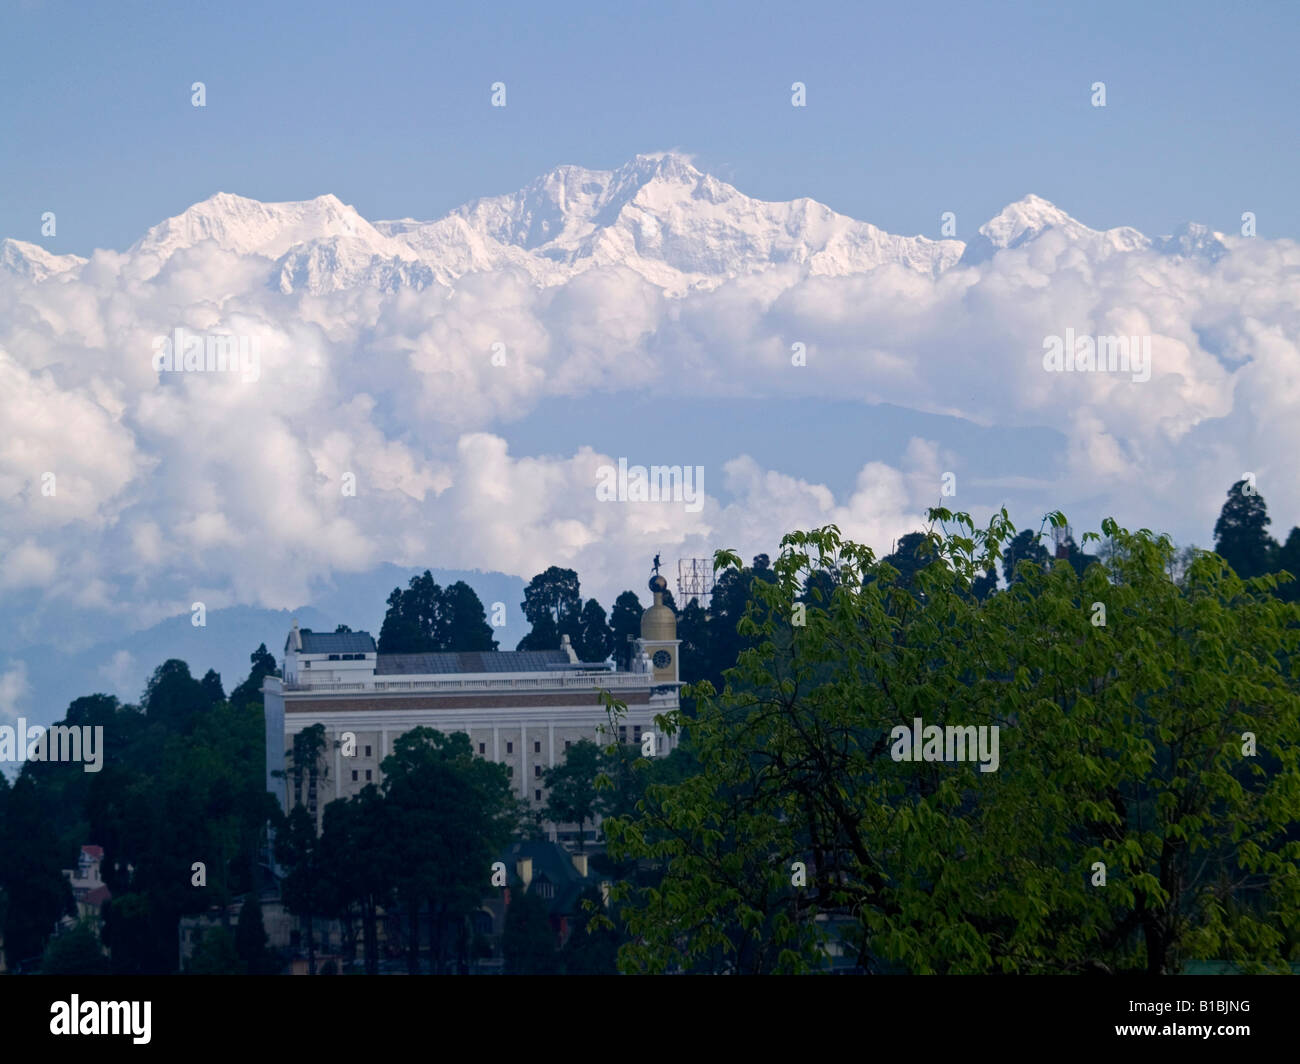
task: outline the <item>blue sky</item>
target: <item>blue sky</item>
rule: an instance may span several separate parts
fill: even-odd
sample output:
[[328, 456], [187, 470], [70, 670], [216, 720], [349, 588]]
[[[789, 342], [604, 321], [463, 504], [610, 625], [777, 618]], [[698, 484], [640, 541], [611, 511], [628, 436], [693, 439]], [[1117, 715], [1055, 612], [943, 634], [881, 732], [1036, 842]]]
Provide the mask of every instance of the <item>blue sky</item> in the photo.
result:
[[[199, 3], [74, 3], [18, 0], [0, 13], [0, 235], [40, 242], [56, 253], [127, 246], [152, 224], [219, 190], [270, 200], [303, 199], [331, 191], [369, 217], [434, 217], [473, 197], [514, 190], [560, 162], [608, 169], [641, 152], [675, 147], [695, 154], [700, 167], [763, 199], [809, 196], [893, 232], [937, 235], [941, 211], [954, 210], [962, 239], [1007, 203], [1033, 191], [1095, 228], [1127, 224], [1156, 235], [1191, 220], [1235, 232], [1243, 209], [1257, 212], [1260, 236], [1300, 236], [1296, 102], [1300, 97], [1300, 8], [1293, 4], [1124, 3], [1042, 4], [653, 4]], [[489, 107], [489, 85], [506, 82], [508, 107]], [[58, 214], [58, 236], [41, 240], [40, 214]], [[807, 84], [808, 107], [790, 107], [790, 84]], [[207, 108], [190, 107], [190, 84], [207, 84]], [[1090, 106], [1090, 85], [1107, 85], [1107, 108]]]

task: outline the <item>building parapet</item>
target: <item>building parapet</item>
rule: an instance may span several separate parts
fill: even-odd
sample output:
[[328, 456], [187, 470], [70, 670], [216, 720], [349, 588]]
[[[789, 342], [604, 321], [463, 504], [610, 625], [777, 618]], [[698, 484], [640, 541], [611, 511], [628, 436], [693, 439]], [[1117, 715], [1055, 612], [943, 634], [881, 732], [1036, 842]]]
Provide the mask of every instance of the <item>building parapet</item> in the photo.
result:
[[494, 677], [490, 679], [382, 680], [344, 683], [338, 682], [313, 683], [300, 681], [282, 682], [282, 691], [289, 692], [333, 693], [398, 691], [417, 692], [447, 692], [537, 690], [645, 689], [654, 685], [653, 677], [647, 674], [629, 673], [622, 674], [605, 672], [582, 675], [530, 677]]

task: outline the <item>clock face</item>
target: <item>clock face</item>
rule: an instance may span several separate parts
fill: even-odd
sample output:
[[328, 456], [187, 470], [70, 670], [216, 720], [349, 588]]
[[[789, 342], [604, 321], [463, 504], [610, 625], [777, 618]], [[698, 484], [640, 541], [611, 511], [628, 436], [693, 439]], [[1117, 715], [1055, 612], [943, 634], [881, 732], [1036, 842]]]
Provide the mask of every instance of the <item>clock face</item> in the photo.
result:
[[671, 662], [671, 656], [666, 650], [659, 650], [653, 656], [652, 660], [655, 667], [661, 669], [667, 667]]

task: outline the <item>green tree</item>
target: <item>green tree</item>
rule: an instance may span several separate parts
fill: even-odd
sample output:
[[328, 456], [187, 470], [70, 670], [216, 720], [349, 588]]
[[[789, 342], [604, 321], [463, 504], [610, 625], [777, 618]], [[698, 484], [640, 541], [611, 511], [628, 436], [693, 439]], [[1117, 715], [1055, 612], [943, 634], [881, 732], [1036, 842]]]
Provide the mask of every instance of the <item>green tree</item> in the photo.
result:
[[1300, 601], [1300, 527], [1293, 527], [1284, 544], [1277, 550], [1273, 567], [1274, 571], [1289, 573], [1294, 579], [1278, 586], [1276, 593], [1283, 601], [1292, 602]]
[[568, 635], [574, 646], [578, 644], [580, 636], [582, 605], [578, 575], [574, 570], [551, 566], [534, 577], [526, 587], [522, 610], [532, 629], [519, 648], [537, 650], [559, 648], [561, 635]]
[[209, 669], [204, 675], [200, 682], [200, 686], [206, 698], [207, 705], [211, 707], [226, 700], [220, 676], [214, 669]]
[[551, 926], [545, 901], [531, 891], [524, 890], [521, 884], [517, 883], [511, 890], [511, 899], [506, 914], [502, 945], [506, 973], [514, 975], [537, 975], [558, 974], [560, 967], [555, 933]]
[[276, 661], [262, 642], [250, 656], [251, 670], [249, 676], [231, 693], [229, 701], [234, 706], [254, 705], [261, 708], [262, 700], [262, 689], [264, 677], [276, 675], [277, 671]]
[[565, 749], [562, 763], [546, 770], [543, 777], [548, 790], [547, 815], [553, 822], [561, 824], [577, 824], [579, 828], [579, 850], [583, 851], [586, 822], [595, 818], [597, 799], [596, 780], [601, 770], [599, 749], [593, 741], [583, 739]]
[[192, 726], [198, 714], [211, 703], [200, 682], [193, 679], [185, 662], [178, 659], [170, 659], [157, 668], [150, 679], [143, 700], [145, 711], [152, 720], [160, 722], [173, 732], [184, 732]]
[[594, 598], [588, 600], [580, 615], [578, 633], [574, 645], [580, 661], [598, 663], [606, 661], [613, 649], [613, 634], [607, 622], [606, 612]]
[[982, 573], [976, 576], [972, 584], [972, 593], [978, 600], [983, 601], [997, 589], [997, 575], [995, 567], [990, 566]]
[[[451, 602], [428, 570], [411, 578], [406, 590], [395, 588], [387, 600], [388, 609], [381, 627], [377, 650], [382, 654], [439, 652], [453, 649], [452, 640], [481, 641], [482, 633], [476, 626], [476, 621], [481, 619], [482, 608], [472, 590], [462, 583]], [[452, 611], [459, 605], [462, 614], [459, 620], [454, 619]], [[478, 617], [474, 611], [474, 603], [478, 604]], [[483, 649], [477, 646], [464, 649]]]
[[520, 651], [535, 651], [559, 649], [561, 643], [559, 627], [553, 617], [548, 612], [543, 612], [538, 615], [530, 630], [519, 642], [516, 649]]
[[252, 975], [274, 974], [280, 967], [269, 951], [260, 899], [257, 891], [249, 891], [240, 910], [235, 935], [236, 951], [246, 972]]
[[107, 975], [109, 970], [108, 962], [94, 929], [83, 919], [71, 929], [51, 939], [44, 952], [40, 966], [40, 973], [50, 975]]
[[227, 975], [244, 974], [246, 969], [237, 949], [234, 935], [226, 928], [219, 926], [200, 929], [187, 969], [188, 974], [199, 975]]
[[1215, 550], [1243, 580], [1267, 573], [1278, 547], [1265, 530], [1271, 522], [1263, 496], [1247, 481], [1241, 480], [1231, 486], [1214, 528]]
[[1027, 528], [1018, 533], [1007, 546], [1003, 558], [1003, 577], [1008, 586], [1018, 579], [1017, 569], [1021, 561], [1025, 561], [1041, 567], [1050, 565], [1051, 556], [1044, 545], [1040, 542], [1040, 536]]
[[569, 937], [561, 952], [562, 967], [565, 975], [618, 975], [617, 956], [622, 937], [613, 922], [593, 920], [593, 914], [600, 911], [603, 899], [597, 887], [587, 887], [579, 897]]
[[22, 963], [39, 959], [55, 924], [61, 917], [75, 913], [71, 890], [62, 874], [56, 831], [42, 806], [41, 795], [29, 762], [12, 786], [0, 791], [0, 852], [4, 855], [0, 870], [0, 883], [5, 895], [4, 945], [8, 966], [12, 969]]
[[[1117, 547], [1111, 567], [1022, 566], [1008, 589], [979, 602], [972, 584], [1017, 539], [1004, 511], [980, 530], [964, 515], [935, 510], [931, 562], [914, 573], [917, 595], [906, 594], [867, 548], [842, 540], [834, 527], [785, 536], [771, 582], [754, 580], [740, 633], [752, 640], [719, 693], [700, 683], [689, 737], [702, 769], [676, 784], [648, 786], [637, 816], [605, 820], [613, 858], [658, 862], [663, 878], [653, 889], [626, 883], [615, 888], [631, 937], [619, 953], [624, 971], [809, 971], [822, 967], [829, 916], [862, 968], [919, 972], [1179, 972], [1189, 958], [1221, 959], [1251, 971], [1284, 971], [1300, 954], [1300, 745], [1300, 692], [1289, 668], [1300, 642], [1300, 608], [1257, 593], [1276, 584], [1270, 576], [1245, 584], [1211, 554], [1196, 558], [1183, 587], [1168, 579], [1169, 538], [1102, 524]], [[932, 761], [903, 758], [902, 742], [919, 716], [927, 727], [990, 728], [979, 756]], [[826, 607], [809, 608], [802, 628], [784, 622], [811, 571], [848, 571]], [[718, 559], [735, 572], [740, 559], [721, 551]], [[988, 757], [992, 734], [1000, 737], [996, 764]], [[1105, 625], [1096, 624], [1095, 602], [1106, 605]]]
[[678, 617], [677, 634], [681, 642], [679, 654], [679, 674], [684, 683], [695, 683], [712, 673], [713, 667], [711, 627], [708, 615], [694, 596]]
[[459, 652], [494, 651], [498, 646], [487, 621], [483, 604], [472, 588], [461, 580], [446, 587], [442, 595], [442, 605], [445, 635], [445, 650]]
[[325, 906], [324, 874], [321, 865], [320, 843], [315, 822], [303, 805], [295, 805], [287, 817], [281, 817], [276, 836], [276, 860], [285, 867], [281, 884], [281, 895], [287, 909], [305, 924], [309, 974], [316, 974], [314, 925], [316, 917], [323, 914]]
[[632, 641], [640, 636], [640, 624], [643, 607], [635, 592], [628, 590], [621, 593], [615, 601], [610, 619], [613, 642], [613, 652], [618, 669], [626, 671], [629, 667], [632, 650]]
[[365, 974], [379, 974], [378, 921], [380, 912], [391, 905], [399, 872], [398, 856], [392, 840], [400, 837], [394, 823], [392, 807], [373, 783], [353, 798], [330, 802], [324, 809], [320, 847], [326, 887], [332, 902], [330, 909], [350, 926], [354, 916], [361, 925]]
[[469, 944], [464, 928], [470, 912], [477, 907], [496, 854], [509, 841], [515, 825], [515, 806], [505, 766], [475, 756], [468, 737], [462, 731], [449, 735], [421, 726], [399, 736], [381, 766], [384, 776], [383, 791], [393, 829], [388, 841], [395, 851], [396, 869], [395, 886], [409, 922], [408, 971], [418, 972], [418, 932], [421, 902], [429, 912], [429, 951], [435, 972], [445, 968], [449, 947]]
[[930, 546], [928, 538], [924, 532], [910, 532], [901, 537], [893, 553], [887, 556], [882, 560], [900, 572], [896, 582], [899, 587], [911, 590], [915, 587], [915, 574], [928, 563]]

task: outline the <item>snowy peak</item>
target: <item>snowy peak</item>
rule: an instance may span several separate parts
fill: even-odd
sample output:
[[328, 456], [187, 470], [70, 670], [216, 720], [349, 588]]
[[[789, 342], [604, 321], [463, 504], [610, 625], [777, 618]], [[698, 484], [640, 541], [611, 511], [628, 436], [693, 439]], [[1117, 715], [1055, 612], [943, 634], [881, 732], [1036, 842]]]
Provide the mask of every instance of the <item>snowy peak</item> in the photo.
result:
[[352, 237], [380, 252], [395, 253], [395, 249], [357, 212], [331, 194], [300, 202], [267, 203], [227, 193], [219, 193], [152, 228], [129, 251], [134, 254], [153, 254], [163, 258], [205, 240], [212, 240], [224, 249], [240, 255], [257, 254], [277, 259], [295, 245], [335, 237]]
[[[888, 267], [935, 277], [957, 264], [975, 265], [1046, 239], [1050, 251], [1064, 244], [1096, 259], [1142, 250], [1212, 263], [1227, 253], [1226, 239], [1202, 226], [1186, 225], [1175, 235], [1152, 240], [1131, 227], [1092, 230], [1044, 198], [1032, 194], [1010, 204], [982, 226], [970, 243], [893, 235], [808, 198], [776, 203], [755, 199], [697, 168], [689, 155], [671, 151], [638, 155], [611, 171], [562, 164], [515, 192], [472, 201], [431, 222], [408, 219], [370, 222], [331, 194], [300, 202], [269, 203], [221, 192], [150, 229], [127, 253], [143, 258], [145, 272], [161, 270], [170, 255], [209, 241], [231, 254], [266, 258], [268, 287], [283, 292], [325, 292], [366, 287], [388, 292], [437, 284], [452, 286], [468, 274], [512, 270], [545, 287], [561, 285], [591, 268], [629, 269], [671, 297], [715, 288], [734, 279], [780, 269], [794, 276], [848, 276]], [[9, 240], [0, 245], [0, 268], [38, 282], [82, 265], [76, 256], [53, 256], [36, 246]]]
[[696, 168], [689, 158], [677, 152], [639, 155], [614, 171], [594, 171], [572, 166], [557, 167], [517, 193], [475, 201], [452, 213], [470, 229], [498, 247], [528, 251], [534, 258], [533, 274], [543, 283], [560, 283], [575, 273], [595, 266], [622, 266], [634, 270], [672, 295], [716, 286], [730, 279], [784, 265], [795, 265], [815, 275], [843, 275], [893, 263], [933, 275], [953, 264], [963, 251], [960, 242], [895, 237], [806, 199], [779, 204], [756, 200]]
[[1038, 196], [1030, 194], [1006, 207], [996, 216], [980, 228], [979, 232], [999, 249], [1019, 246], [1050, 228], [1060, 228], [1068, 231], [1086, 229], [1065, 212], [1050, 202]]
[[87, 260], [75, 255], [56, 255], [35, 244], [6, 238], [0, 241], [0, 269], [34, 282], [41, 282], [52, 276], [79, 269]]
[[1197, 257], [1216, 262], [1229, 252], [1223, 235], [1200, 223], [1185, 223], [1173, 235], [1157, 238], [1154, 242], [1154, 246], [1163, 253], [1184, 257]]
[[556, 167], [516, 193], [476, 200], [452, 212], [475, 229], [499, 243], [534, 250], [550, 245], [571, 246], [590, 234], [596, 226], [610, 224], [623, 206], [649, 189], [651, 199], [664, 199], [663, 190], [674, 189], [666, 195], [669, 200], [681, 196], [706, 177], [684, 156], [672, 153], [639, 155], [614, 171], [595, 171], [572, 165]]
[[977, 236], [967, 245], [961, 261], [968, 265], [986, 261], [999, 251], [1021, 247], [1050, 231], [1059, 233], [1072, 243], [1082, 244], [1090, 251], [1103, 257], [1110, 253], [1142, 250], [1151, 246], [1151, 241], [1138, 231], [1129, 227], [1120, 227], [1104, 231], [1092, 230], [1046, 199], [1030, 194], [1009, 205], [979, 229]]

